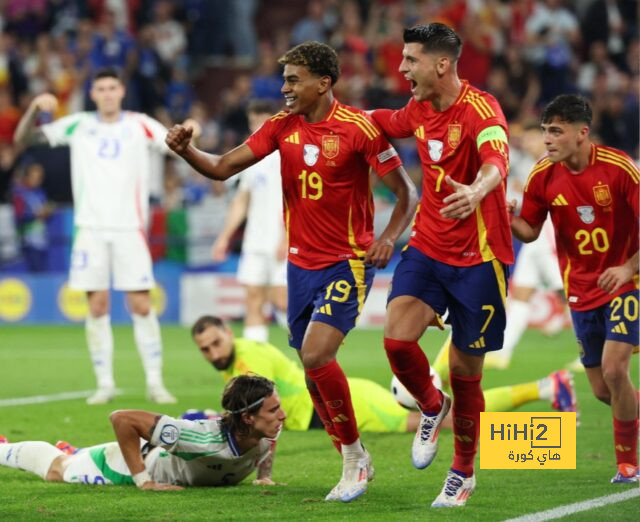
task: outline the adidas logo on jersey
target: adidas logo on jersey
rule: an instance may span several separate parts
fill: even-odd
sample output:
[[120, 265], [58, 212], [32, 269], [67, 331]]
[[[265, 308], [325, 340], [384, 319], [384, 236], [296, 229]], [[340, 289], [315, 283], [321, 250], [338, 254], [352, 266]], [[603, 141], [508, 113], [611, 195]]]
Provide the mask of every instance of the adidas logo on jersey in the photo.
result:
[[621, 322], [610, 330], [612, 331], [610, 332], [615, 333], [628, 334], [628, 331], [624, 322]]
[[296, 144], [300, 144], [299, 133], [300, 132], [296, 131], [285, 139], [284, 142], [289, 143]]
[[473, 343], [469, 344], [469, 348], [485, 348], [486, 346], [485, 341], [483, 336], [481, 336], [478, 340]]
[[568, 201], [566, 199], [562, 194], [558, 194], [558, 196], [551, 202], [552, 206], [566, 206], [568, 205]]

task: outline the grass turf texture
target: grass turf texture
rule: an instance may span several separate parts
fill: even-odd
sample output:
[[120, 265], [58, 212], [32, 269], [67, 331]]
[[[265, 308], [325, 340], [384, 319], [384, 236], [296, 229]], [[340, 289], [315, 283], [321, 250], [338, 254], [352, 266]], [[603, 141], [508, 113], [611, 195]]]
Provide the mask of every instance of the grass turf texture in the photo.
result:
[[[275, 520], [325, 519], [402, 520], [432, 516], [444, 520], [501, 520], [562, 505], [628, 490], [632, 486], [610, 485], [609, 480], [615, 471], [610, 409], [592, 398], [584, 372], [575, 376], [582, 421], [577, 434], [577, 470], [477, 470], [478, 487], [465, 508], [453, 510], [433, 510], [428, 507], [441, 488], [453, 451], [452, 434], [448, 429], [441, 433], [439, 455], [427, 470], [417, 471], [410, 465], [411, 434], [363, 434], [363, 440], [372, 454], [377, 476], [364, 497], [348, 505], [321, 501], [339, 478], [342, 464], [323, 431], [282, 433], [274, 466], [274, 479], [287, 485], [272, 488], [252, 486], [249, 479], [237, 487], [192, 489], [168, 493], [142, 492], [132, 487], [108, 487], [47, 483], [32, 474], [0, 466], [0, 520], [21, 520], [51, 518], [81, 520], [200, 520], [217, 518], [228, 520]], [[133, 343], [132, 328], [118, 325], [115, 329], [115, 373], [117, 386], [125, 392], [112, 403], [104, 406], [87, 406], [83, 399], [22, 406], [0, 406], [0, 432], [12, 441], [65, 439], [80, 447], [114, 440], [107, 417], [113, 409], [130, 408], [158, 411], [177, 416], [188, 408], [218, 408], [222, 381], [221, 376], [204, 362], [190, 339], [188, 329], [177, 326], [163, 326], [166, 385], [180, 399], [177, 405], [159, 406], [146, 401], [142, 366]], [[0, 399], [92, 389], [95, 384], [81, 326], [2, 326], [0, 335]], [[517, 350], [509, 371], [485, 371], [484, 388], [537, 379], [575, 359], [576, 346], [570, 330], [550, 339], [529, 330]], [[348, 337], [338, 356], [348, 376], [371, 378], [386, 387], [391, 377], [382, 345], [382, 333], [378, 330], [354, 330]], [[639, 499], [635, 499], [570, 516], [566, 520], [636, 520]], [[430, 331], [421, 342], [430, 358], [434, 357], [445, 334]], [[281, 329], [271, 328], [271, 340], [292, 358], [296, 357]], [[549, 403], [544, 401], [526, 404], [521, 410], [549, 411]], [[638, 381], [638, 355], [632, 358], [634, 383]]]

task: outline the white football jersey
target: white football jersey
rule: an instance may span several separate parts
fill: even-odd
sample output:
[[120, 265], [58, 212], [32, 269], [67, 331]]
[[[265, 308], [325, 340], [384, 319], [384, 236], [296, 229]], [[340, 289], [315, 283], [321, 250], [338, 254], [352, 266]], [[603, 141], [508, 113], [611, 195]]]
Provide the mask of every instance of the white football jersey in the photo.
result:
[[157, 424], [149, 442], [164, 449], [157, 448], [146, 458], [145, 463], [154, 481], [158, 482], [189, 486], [218, 486], [236, 484], [252, 473], [268, 455], [274, 442], [269, 439], [261, 439], [257, 446], [240, 455], [233, 435], [224, 430], [220, 420], [204, 420], [192, 421], [162, 416]]
[[74, 221], [76, 226], [106, 229], [145, 229], [148, 217], [149, 181], [151, 164], [150, 157], [152, 149], [165, 153], [170, 152], [164, 141], [167, 131], [163, 125], [154, 119], [140, 113], [123, 111], [118, 122], [108, 123], [100, 121], [98, 112], [82, 112], [67, 116], [40, 127], [51, 146], [69, 145], [71, 152], [71, 172], [74, 203]]
[[280, 152], [275, 151], [242, 172], [238, 190], [250, 192], [250, 200], [244, 234], [242, 252], [275, 255], [284, 236], [282, 182], [280, 167]]

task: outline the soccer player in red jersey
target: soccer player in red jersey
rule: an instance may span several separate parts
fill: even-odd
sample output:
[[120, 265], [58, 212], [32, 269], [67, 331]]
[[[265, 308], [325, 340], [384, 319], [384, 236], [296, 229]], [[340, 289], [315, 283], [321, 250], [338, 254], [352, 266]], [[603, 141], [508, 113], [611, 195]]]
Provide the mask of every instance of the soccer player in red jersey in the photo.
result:
[[[290, 50], [279, 60], [284, 66], [284, 83], [282, 89], [288, 110], [276, 114], [243, 144], [222, 156], [206, 154], [190, 145], [190, 130], [175, 125], [167, 135], [167, 144], [206, 177], [223, 180], [255, 163], [276, 149], [280, 150], [284, 203], [284, 216], [288, 239], [288, 322], [291, 346], [298, 349], [305, 370], [308, 388], [315, 408], [332, 440], [343, 456], [343, 477], [325, 499], [349, 502], [364, 493], [373, 471], [369, 455], [361, 445], [346, 378], [335, 357], [346, 334], [354, 325], [371, 285], [375, 267], [385, 267], [392, 255], [394, 242], [410, 222], [417, 204], [416, 190], [403, 168], [395, 150], [367, 115], [334, 99], [332, 88], [339, 76], [338, 56], [329, 46], [315, 42], [306, 42]], [[373, 205], [369, 182], [371, 168], [397, 196], [397, 202], [388, 225], [377, 240], [373, 237]]]
[[589, 138], [592, 110], [584, 99], [575, 95], [560, 95], [546, 106], [541, 119], [547, 155], [533, 167], [525, 187], [521, 214], [512, 221], [512, 231], [516, 237], [526, 242], [536, 240], [548, 212], [554, 225], [558, 260], [580, 350], [580, 357], [595, 396], [612, 407], [617, 472], [611, 481], [615, 483], [637, 482], [638, 403], [636, 391], [629, 375], [630, 358], [639, 341], [639, 312], [637, 278], [638, 268], [638, 206], [640, 171], [625, 153], [614, 148], [593, 144]]
[[376, 110], [371, 115], [389, 137], [415, 137], [423, 169], [422, 197], [409, 245], [395, 271], [387, 308], [384, 345], [393, 372], [417, 400], [423, 413], [412, 447], [412, 462], [419, 469], [427, 467], [435, 457], [440, 424], [451, 406], [451, 399], [437, 390], [429, 379], [429, 362], [417, 343], [427, 327], [448, 311], [452, 330], [452, 343], [449, 356], [454, 425], [454, 459], [441, 492], [431, 506], [463, 506], [475, 487], [474, 462], [478, 445], [480, 413], [485, 408], [481, 382], [484, 353], [502, 348], [505, 317], [507, 266], [514, 261], [505, 195], [505, 181], [508, 165], [507, 124], [498, 103], [490, 94], [477, 89], [458, 77], [456, 66], [461, 50], [461, 40], [455, 32], [443, 24], [433, 23], [405, 29], [403, 55], [400, 70], [411, 83], [412, 99], [400, 110]]

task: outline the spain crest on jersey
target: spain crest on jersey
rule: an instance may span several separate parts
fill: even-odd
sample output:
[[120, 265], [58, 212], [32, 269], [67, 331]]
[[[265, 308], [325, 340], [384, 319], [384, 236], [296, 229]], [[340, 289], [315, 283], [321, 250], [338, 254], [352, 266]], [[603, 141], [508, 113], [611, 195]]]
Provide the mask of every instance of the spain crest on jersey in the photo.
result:
[[608, 206], [612, 203], [612, 199], [608, 185], [604, 184], [605, 185], [598, 185], [593, 187], [594, 196], [597, 204], [601, 206]]
[[594, 222], [595, 218], [594, 207], [592, 206], [577, 206], [576, 209], [582, 222], [586, 224], [590, 224]]
[[305, 162], [308, 166], [314, 166], [318, 160], [320, 149], [316, 145], [308, 144], [304, 144], [303, 151], [303, 158]]
[[450, 147], [455, 149], [459, 144], [461, 140], [462, 130], [462, 124], [449, 124], [448, 127], [447, 141]]
[[335, 135], [326, 135], [322, 137], [322, 152], [324, 157], [329, 159], [333, 159], [338, 155], [339, 151], [339, 136]]

